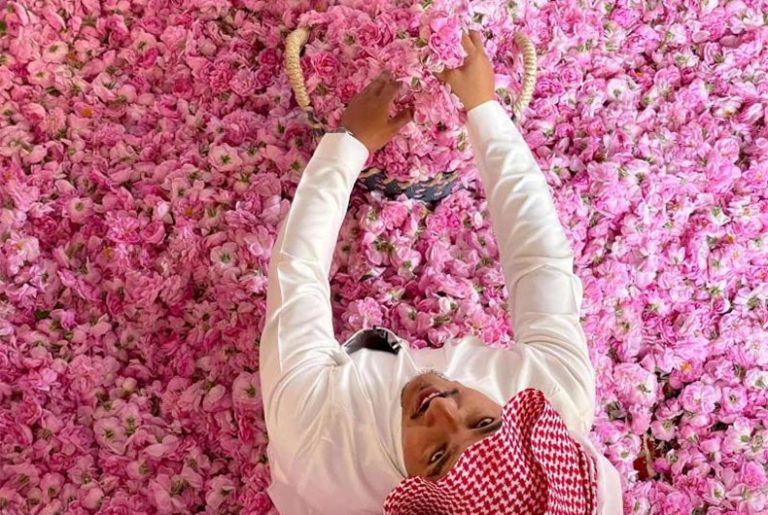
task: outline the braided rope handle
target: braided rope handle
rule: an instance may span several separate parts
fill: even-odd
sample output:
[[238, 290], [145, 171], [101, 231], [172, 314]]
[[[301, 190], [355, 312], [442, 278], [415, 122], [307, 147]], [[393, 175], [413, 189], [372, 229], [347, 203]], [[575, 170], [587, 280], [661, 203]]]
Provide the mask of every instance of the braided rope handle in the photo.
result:
[[315, 120], [314, 113], [309, 96], [307, 91], [303, 74], [300, 64], [300, 54], [309, 37], [309, 31], [305, 28], [298, 28], [289, 34], [286, 39], [285, 60], [284, 67], [296, 99], [297, 103], [302, 110], [308, 114], [308, 119], [311, 126], [316, 129], [322, 128], [322, 124]]
[[[308, 114], [313, 127], [317, 128], [322, 125], [315, 121], [313, 116], [314, 112], [311, 103], [300, 64], [300, 54], [309, 37], [309, 30], [305, 28], [298, 28], [289, 34], [286, 39], [285, 62], [285, 70], [294, 93], [297, 103], [302, 110]], [[537, 56], [535, 48], [528, 37], [519, 32], [514, 34], [514, 40], [523, 53], [524, 73], [520, 94], [512, 107], [515, 118], [519, 118], [522, 110], [526, 108], [532, 99], [536, 81]]]
[[536, 82], [537, 58], [535, 47], [527, 36], [520, 32], [514, 33], [514, 40], [523, 53], [524, 74], [520, 93], [512, 108], [516, 118], [519, 118], [522, 112], [529, 104], [532, 99]]

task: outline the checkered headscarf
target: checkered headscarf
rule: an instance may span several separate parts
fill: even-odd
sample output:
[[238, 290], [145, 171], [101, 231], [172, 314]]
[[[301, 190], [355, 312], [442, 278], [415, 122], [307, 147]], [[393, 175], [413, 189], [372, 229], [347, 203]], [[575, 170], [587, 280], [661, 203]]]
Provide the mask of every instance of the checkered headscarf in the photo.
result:
[[582, 515], [595, 513], [597, 489], [595, 462], [570, 435], [562, 419], [539, 390], [527, 389], [514, 396], [503, 408], [501, 428], [494, 434], [468, 447], [448, 474], [438, 481], [428, 481], [421, 477], [411, 477], [400, 483], [387, 497], [384, 507], [385, 515], [449, 515], [516, 514]]

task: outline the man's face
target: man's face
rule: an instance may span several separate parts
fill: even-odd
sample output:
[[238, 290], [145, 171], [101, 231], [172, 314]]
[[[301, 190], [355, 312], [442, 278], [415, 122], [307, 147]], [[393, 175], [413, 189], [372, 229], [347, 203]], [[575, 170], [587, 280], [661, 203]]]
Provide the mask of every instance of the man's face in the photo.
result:
[[480, 392], [432, 372], [415, 377], [404, 387], [401, 395], [402, 413], [402, 434], [405, 463], [408, 476], [420, 476], [430, 480], [437, 480], [447, 474], [465, 448], [497, 431], [501, 426], [502, 407]]

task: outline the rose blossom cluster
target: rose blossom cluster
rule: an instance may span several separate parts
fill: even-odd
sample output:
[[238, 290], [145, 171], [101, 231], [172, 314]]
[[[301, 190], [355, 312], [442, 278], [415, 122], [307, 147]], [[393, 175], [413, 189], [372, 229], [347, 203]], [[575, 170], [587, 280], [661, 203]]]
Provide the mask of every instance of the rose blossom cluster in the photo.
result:
[[374, 156], [367, 166], [384, 171], [387, 178], [403, 182], [421, 182], [433, 180], [445, 173], [455, 175], [466, 181], [475, 172], [465, 130], [462, 123], [461, 104], [433, 73], [461, 66], [466, 54], [461, 44], [462, 32], [474, 29], [491, 35], [485, 48], [491, 59], [505, 65], [499, 69], [498, 87], [506, 106], [513, 102], [515, 89], [519, 89], [522, 72], [522, 58], [513, 41], [515, 26], [514, 18], [520, 12], [502, 1], [422, 0], [421, 2], [347, 1], [324, 10], [309, 11], [298, 18], [298, 25], [309, 30], [310, 36], [302, 55], [302, 69], [315, 118], [329, 128], [338, 126], [345, 106], [352, 96], [385, 69], [404, 86], [396, 101], [393, 113], [408, 107], [414, 110], [414, 121], [397, 134], [388, 146]]
[[[319, 1], [264, 2], [259, 0], [16, 1], [0, 10], [0, 513], [268, 513], [269, 469], [258, 377], [258, 350], [271, 245], [316, 142], [296, 106], [282, 68], [284, 36], [317, 11], [328, 26], [323, 33], [370, 42], [406, 31], [405, 41], [423, 38], [427, 45], [365, 45], [366, 52], [391, 51], [377, 58], [405, 77], [462, 57], [454, 32], [465, 21], [421, 2], [344, 0], [345, 16], [322, 17], [334, 7]], [[584, 285], [583, 320], [598, 378], [595, 442], [621, 471], [628, 513], [762, 513], [768, 509], [766, 462], [768, 398], [768, 128], [768, 32], [760, 1], [586, 1], [517, 3], [517, 21], [507, 29], [528, 33], [540, 54], [537, 93], [520, 127], [547, 176]], [[465, 151], [453, 146], [460, 127], [448, 124], [430, 147], [436, 161], [464, 163], [466, 168], [452, 194], [436, 206], [355, 189], [337, 247], [331, 278], [335, 324], [340, 341], [364, 326], [387, 325], [419, 348], [472, 334], [495, 346], [511, 345], [515, 337], [506, 312], [507, 299], [482, 189]], [[303, 61], [314, 100], [320, 73], [311, 73], [322, 52], [346, 64], [359, 47], [311, 38]], [[520, 64], [492, 46], [512, 39], [506, 29], [489, 40], [499, 80], [515, 84]], [[345, 100], [381, 68], [340, 70], [338, 80], [351, 80]], [[509, 2], [472, 2], [491, 17], [477, 22], [491, 32], [509, 21], [492, 20]], [[448, 119], [456, 108], [448, 96], [434, 96]], [[420, 103], [419, 84], [405, 84], [404, 93]], [[439, 115], [422, 105], [422, 116]]]

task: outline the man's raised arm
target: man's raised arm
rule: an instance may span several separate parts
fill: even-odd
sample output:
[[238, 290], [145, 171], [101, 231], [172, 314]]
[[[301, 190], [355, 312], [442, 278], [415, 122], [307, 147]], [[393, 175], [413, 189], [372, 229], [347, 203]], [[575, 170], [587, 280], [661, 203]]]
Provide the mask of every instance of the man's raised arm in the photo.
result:
[[312, 420], [328, 397], [322, 391], [328, 387], [329, 373], [342, 351], [334, 335], [328, 275], [340, 228], [347, 210], [352, 189], [370, 153], [387, 143], [396, 132], [411, 119], [411, 113], [403, 113], [394, 119], [388, 119], [388, 110], [400, 86], [385, 75], [373, 82], [351, 101], [342, 119], [342, 125], [352, 133], [334, 133], [325, 135], [304, 171], [289, 211], [281, 226], [271, 255], [265, 321], [260, 347], [260, 374], [267, 424], [284, 428]]
[[583, 294], [581, 281], [573, 272], [573, 253], [560, 222], [545, 179], [524, 139], [500, 104], [495, 100], [493, 68], [484, 51], [481, 34], [474, 32], [463, 41], [468, 56], [464, 65], [441, 75], [461, 100], [467, 110], [469, 137], [487, 195], [491, 221], [498, 244], [502, 269], [509, 294], [509, 310], [517, 342], [528, 347], [527, 352], [543, 365], [543, 369], [569, 397], [575, 411], [588, 414], [584, 420], [590, 420], [594, 409], [595, 379], [584, 334], [580, 322], [580, 310]]
[[362, 143], [348, 134], [335, 133], [324, 136], [304, 172], [289, 211], [281, 226], [271, 255], [267, 295], [266, 320], [260, 347], [260, 375], [267, 417], [270, 413], [274, 395], [280, 384], [286, 385], [299, 376], [318, 376], [318, 370], [335, 364], [333, 356], [340, 351], [334, 335], [328, 276], [334, 250], [341, 224], [347, 211], [350, 194], [368, 156], [368, 151]]

